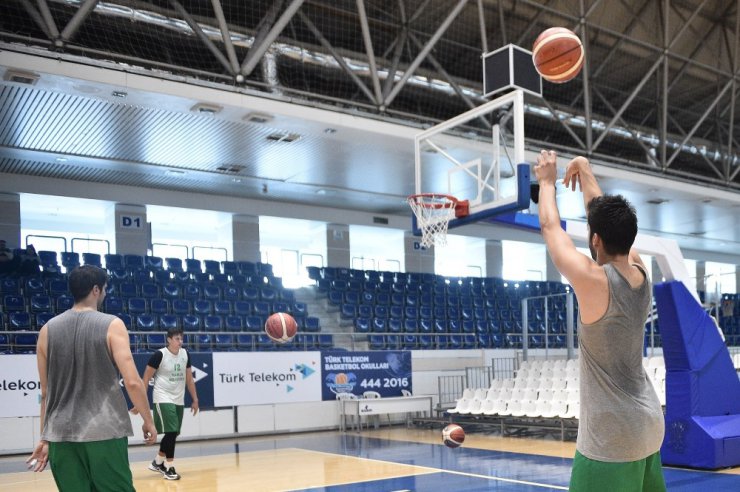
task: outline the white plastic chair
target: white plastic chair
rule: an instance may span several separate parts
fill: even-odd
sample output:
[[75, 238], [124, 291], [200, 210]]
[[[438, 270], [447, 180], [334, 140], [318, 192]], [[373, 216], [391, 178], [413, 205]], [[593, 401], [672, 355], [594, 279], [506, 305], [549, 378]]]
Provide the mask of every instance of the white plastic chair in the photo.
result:
[[500, 389], [503, 387], [504, 381], [503, 379], [493, 379], [491, 382], [489, 389]]
[[515, 385], [515, 380], [513, 379], [505, 379], [502, 386], [502, 389], [513, 389]]
[[[335, 398], [337, 399], [335, 400], [357, 400], [358, 398], [357, 396], [351, 393], [337, 393]], [[350, 420], [352, 427], [355, 427], [356, 423], [355, 425], [354, 415], [350, 414], [349, 413]], [[347, 415], [344, 415], [343, 418], [347, 418]]]
[[546, 413], [550, 412], [551, 405], [551, 401], [541, 400], [537, 400], [536, 402], [532, 402], [532, 406], [526, 409], [526, 415], [530, 417], [544, 417]]
[[455, 407], [447, 410], [447, 413], [454, 414], [467, 413], [468, 410], [473, 399], [461, 398], [457, 402]]
[[507, 409], [508, 415], [515, 417], [520, 417], [524, 416], [523, 402], [518, 400], [513, 400], [508, 404]]
[[487, 399], [482, 402], [480, 410], [480, 414], [487, 415], [495, 415], [494, 409], [498, 401], [494, 399]]
[[[378, 392], [374, 391], [365, 391], [362, 395], [364, 399], [379, 399], [383, 397]], [[378, 414], [374, 416], [368, 416], [368, 426], [370, 421], [370, 417], [375, 417], [375, 422], [374, 427], [377, 429], [379, 426], [380, 417]], [[390, 414], [387, 415], [389, 426], [391, 423]]]
[[552, 384], [551, 389], [554, 391], [562, 390], [566, 388], [566, 382], [565, 378], [557, 378], [552, 380]]
[[482, 400], [473, 399], [471, 403], [469, 408], [468, 409], [467, 414], [474, 415], [478, 415], [482, 414]]
[[489, 415], [508, 415], [507, 408], [508, 402], [503, 400], [496, 400], [493, 405], [493, 408], [489, 411], [484, 412], [484, 414]]

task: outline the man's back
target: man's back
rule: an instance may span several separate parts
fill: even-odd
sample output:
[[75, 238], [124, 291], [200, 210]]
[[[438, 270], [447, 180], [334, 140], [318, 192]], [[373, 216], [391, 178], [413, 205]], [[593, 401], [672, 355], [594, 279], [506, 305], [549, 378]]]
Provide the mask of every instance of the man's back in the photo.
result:
[[119, 382], [118, 373], [108, 349], [107, 333], [114, 316], [91, 310], [69, 310], [48, 322], [47, 372], [48, 380], [47, 387], [46, 416], [42, 439], [54, 442], [83, 442], [104, 440], [134, 435]]
[[641, 285], [634, 287], [613, 264], [608, 263], [603, 266], [607, 279], [609, 291], [607, 307], [603, 316], [591, 323], [585, 324], [579, 319], [581, 413], [577, 449], [586, 457], [601, 461], [633, 461], [642, 459], [656, 452], [661, 446], [664, 428], [662, 411], [656, 394], [641, 364], [645, 321], [651, 304], [651, 285], [643, 271], [644, 280]]

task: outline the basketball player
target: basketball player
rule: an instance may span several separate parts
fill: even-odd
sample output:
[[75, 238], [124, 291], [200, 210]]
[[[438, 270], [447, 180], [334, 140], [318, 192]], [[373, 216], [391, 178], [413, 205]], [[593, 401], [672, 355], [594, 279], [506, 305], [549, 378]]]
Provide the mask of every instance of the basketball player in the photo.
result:
[[144, 384], [139, 376], [130, 351], [128, 334], [124, 324], [118, 317], [97, 312], [105, 297], [107, 278], [106, 271], [98, 267], [86, 265], [74, 269], [69, 276], [69, 287], [75, 302], [72, 308], [50, 320], [40, 331], [37, 346], [37, 356], [41, 394], [40, 414], [41, 439], [27, 462], [33, 471], [40, 472], [49, 464], [59, 491], [99, 490], [114, 491], [134, 491], [128, 456], [128, 437], [133, 434], [126, 403], [119, 385], [119, 371], [130, 400], [142, 411], [144, 440], [148, 445], [156, 442], [156, 431], [151, 417]]
[[651, 286], [645, 266], [632, 246], [637, 233], [637, 218], [634, 208], [621, 196], [603, 195], [586, 158], [576, 157], [567, 166], [563, 184], [575, 190], [577, 183], [583, 192], [588, 222], [590, 258], [578, 252], [570, 238], [561, 227], [555, 190], [557, 172], [555, 151], [541, 151], [534, 169], [540, 186], [539, 201], [539, 217], [542, 234], [553, 262], [573, 286], [579, 305], [578, 327], [580, 350], [580, 414], [576, 453], [570, 483], [570, 491], [666, 491], [659, 452], [664, 436], [664, 418], [658, 398], [642, 366], [644, 324], [651, 307]]
[[196, 389], [191, 369], [191, 365], [188, 353], [182, 346], [183, 342], [183, 330], [175, 328], [168, 329], [166, 340], [167, 346], [157, 351], [151, 356], [144, 373], [143, 382], [148, 386], [150, 380], [154, 377], [153, 399], [154, 409], [154, 421], [158, 432], [164, 434], [157, 454], [149, 466], [150, 470], [161, 473], [166, 480], [180, 480], [180, 476], [176, 471], [174, 465], [174, 456], [176, 439], [180, 432], [183, 417], [185, 388], [186, 385], [192, 400], [191, 411], [195, 416], [199, 409]]

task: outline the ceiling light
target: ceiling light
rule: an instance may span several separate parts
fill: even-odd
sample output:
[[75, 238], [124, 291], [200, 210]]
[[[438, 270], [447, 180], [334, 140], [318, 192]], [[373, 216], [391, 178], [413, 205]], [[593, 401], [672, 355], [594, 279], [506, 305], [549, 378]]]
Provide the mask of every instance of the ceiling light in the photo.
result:
[[190, 110], [197, 113], [202, 114], [213, 115], [219, 113], [223, 109], [221, 106], [204, 103], [199, 103], [191, 107]]
[[240, 183], [243, 181], [239, 178], [232, 178], [232, 182], [236, 183]]
[[166, 172], [167, 174], [176, 175], [182, 175], [186, 174], [186, 172], [182, 170], [174, 169], [167, 169]]
[[35, 85], [40, 77], [38, 74], [31, 72], [21, 70], [13, 69], [7, 69], [3, 77], [4, 80], [12, 82], [30, 85]]
[[714, 201], [710, 198], [705, 198], [701, 200], [701, 202], [707, 204], [712, 202]]
[[649, 200], [646, 202], [650, 204], [659, 205], [667, 202], [670, 200], [663, 198], [657, 198]]
[[121, 98], [126, 98], [128, 94], [126, 93], [128, 92], [120, 91], [114, 91], [110, 94], [114, 97]]
[[273, 119], [273, 116], [263, 113], [254, 112], [250, 113], [243, 117], [244, 121], [255, 123], [262, 124], [269, 122]]
[[58, 157], [55, 159], [57, 163], [58, 162], [62, 163], [67, 162], [68, 159], [64, 157]]
[[316, 191], [316, 194], [321, 195], [326, 195], [326, 193], [327, 193], [325, 189], [320, 189]]
[[329, 134], [333, 134], [337, 132], [338, 131], [334, 128], [326, 128], [324, 131], [324, 133]]
[[282, 142], [290, 143], [298, 140], [301, 138], [301, 134], [291, 133], [281, 133], [277, 132], [269, 135], [266, 138], [271, 141]]

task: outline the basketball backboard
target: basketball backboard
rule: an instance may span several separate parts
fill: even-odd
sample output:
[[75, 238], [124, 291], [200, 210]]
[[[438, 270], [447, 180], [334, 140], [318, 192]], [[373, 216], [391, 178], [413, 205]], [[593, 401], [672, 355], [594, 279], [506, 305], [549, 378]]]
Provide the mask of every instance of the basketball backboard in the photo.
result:
[[[415, 138], [415, 194], [428, 193], [446, 194], [469, 202], [469, 215], [450, 219], [450, 228], [493, 217], [500, 214], [529, 208], [530, 198], [530, 166], [525, 162], [524, 143], [524, 103], [522, 90], [517, 89], [469, 111], [417, 134]], [[413, 223], [414, 234], [420, 233], [414, 216]]]

